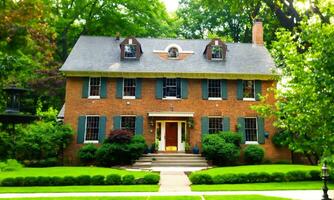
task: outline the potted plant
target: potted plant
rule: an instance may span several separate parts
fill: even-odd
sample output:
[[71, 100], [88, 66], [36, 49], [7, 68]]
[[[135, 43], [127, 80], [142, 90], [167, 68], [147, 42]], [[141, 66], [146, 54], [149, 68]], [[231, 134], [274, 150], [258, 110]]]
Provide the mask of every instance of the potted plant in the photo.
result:
[[193, 154], [199, 154], [199, 149], [196, 143], [192, 150]]
[[187, 153], [191, 153], [191, 147], [189, 143], [187, 142], [185, 142], [185, 152]]

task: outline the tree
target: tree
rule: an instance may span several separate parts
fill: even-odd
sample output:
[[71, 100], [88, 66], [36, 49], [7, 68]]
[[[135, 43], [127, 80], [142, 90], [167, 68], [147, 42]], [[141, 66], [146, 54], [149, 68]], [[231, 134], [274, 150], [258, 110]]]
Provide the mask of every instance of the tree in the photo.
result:
[[316, 164], [319, 159], [330, 159], [334, 152], [334, 139], [333, 135], [334, 125], [334, 114], [333, 116], [334, 107], [334, 24], [323, 24], [319, 23], [311, 24], [302, 23], [299, 34], [293, 34], [289, 31], [283, 30], [278, 33], [278, 41], [273, 43], [273, 54], [282, 71], [281, 88], [277, 90], [277, 101], [275, 105], [264, 104], [254, 108], [260, 113], [267, 116], [273, 116], [277, 119], [276, 124], [277, 127], [287, 131], [289, 133], [285, 139], [292, 151], [302, 153], [308, 157], [311, 163]]

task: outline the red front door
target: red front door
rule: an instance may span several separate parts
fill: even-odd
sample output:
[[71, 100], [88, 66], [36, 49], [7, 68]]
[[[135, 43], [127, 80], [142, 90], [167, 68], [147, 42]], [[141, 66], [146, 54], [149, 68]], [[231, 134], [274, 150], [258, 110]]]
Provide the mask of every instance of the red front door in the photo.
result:
[[176, 146], [177, 148], [177, 139], [178, 133], [177, 135], [178, 129], [178, 123], [176, 122], [166, 122], [166, 137], [165, 135], [166, 143], [166, 147], [171, 146]]

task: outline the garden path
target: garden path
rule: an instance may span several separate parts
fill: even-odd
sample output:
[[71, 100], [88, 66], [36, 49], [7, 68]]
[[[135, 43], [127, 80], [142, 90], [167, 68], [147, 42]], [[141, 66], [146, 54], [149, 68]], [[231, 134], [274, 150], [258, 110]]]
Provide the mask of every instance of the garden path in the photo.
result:
[[160, 188], [159, 192], [189, 192], [191, 191], [190, 184], [191, 184], [189, 180], [187, 175], [182, 171], [161, 171], [160, 176]]

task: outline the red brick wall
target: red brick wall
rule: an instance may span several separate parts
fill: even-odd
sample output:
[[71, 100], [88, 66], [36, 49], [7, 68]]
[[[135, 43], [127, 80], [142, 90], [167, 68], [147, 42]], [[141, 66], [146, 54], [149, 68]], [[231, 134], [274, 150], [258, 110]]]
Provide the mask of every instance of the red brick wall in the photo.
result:
[[[131, 114], [136, 115], [140, 115], [144, 117], [144, 136], [148, 144], [153, 143], [155, 137], [154, 128], [149, 125], [147, 114], [149, 112], [169, 111], [172, 105], [173, 111], [186, 112], [194, 112], [194, 128], [189, 130], [191, 147], [197, 143], [200, 147], [201, 135], [201, 117], [205, 116], [220, 115], [230, 117], [230, 126], [232, 131], [236, 131], [237, 118], [247, 116], [257, 116], [256, 112], [250, 109], [251, 105], [257, 104], [260, 102], [241, 101], [236, 99], [237, 93], [237, 81], [231, 80], [228, 81], [228, 100], [219, 100], [215, 101], [202, 99], [201, 79], [190, 79], [188, 82], [188, 98], [180, 100], [160, 100], [155, 98], [155, 89], [156, 83], [155, 79], [143, 79], [142, 84], [142, 98], [133, 100], [116, 99], [116, 79], [108, 79], [107, 84], [107, 98], [95, 100], [82, 98], [82, 88], [83, 80], [79, 78], [68, 77], [66, 87], [66, 98], [65, 123], [70, 124], [75, 132], [75, 139], [66, 152], [67, 157], [70, 163], [76, 160], [77, 151], [81, 145], [76, 143], [76, 136], [78, 116], [92, 114], [103, 115], [107, 116], [106, 130], [108, 135], [112, 127], [112, 116]], [[275, 133], [275, 129], [272, 124], [273, 121], [265, 119], [265, 131], [269, 132], [270, 138], [265, 140], [264, 146], [266, 153], [266, 158], [273, 160], [291, 159], [289, 151], [275, 148], [271, 142], [271, 136]], [[262, 81], [262, 94], [265, 95], [268, 88], [276, 85], [273, 81]], [[269, 101], [274, 102], [274, 96], [271, 92], [269, 95]]]

